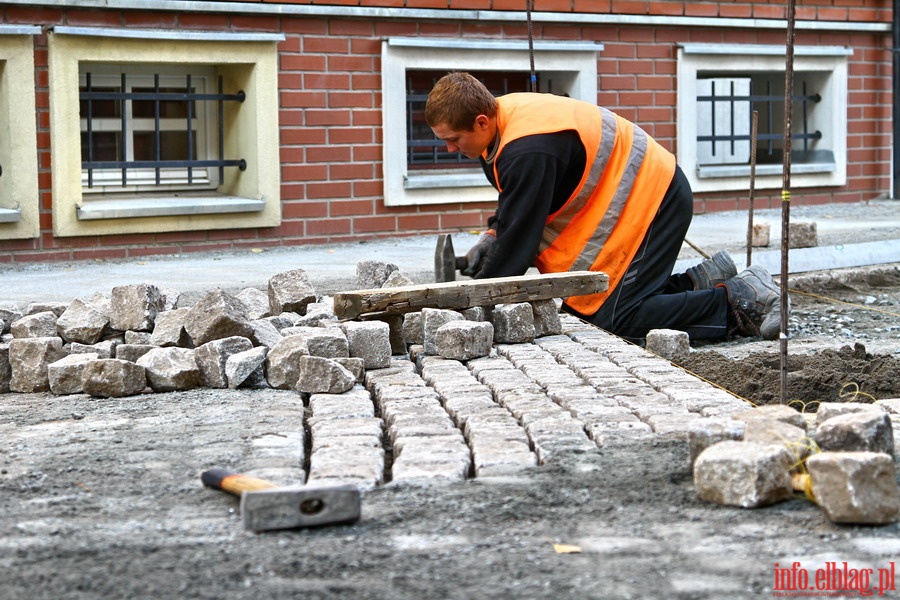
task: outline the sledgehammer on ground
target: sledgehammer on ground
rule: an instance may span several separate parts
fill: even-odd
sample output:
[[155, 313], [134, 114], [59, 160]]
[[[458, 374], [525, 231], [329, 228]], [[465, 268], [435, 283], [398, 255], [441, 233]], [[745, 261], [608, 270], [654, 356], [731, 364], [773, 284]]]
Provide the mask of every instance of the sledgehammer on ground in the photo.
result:
[[352, 522], [360, 519], [361, 509], [360, 493], [356, 486], [349, 484], [329, 484], [280, 487], [271, 482], [236, 473], [223, 468], [214, 468], [201, 473], [201, 480], [205, 486], [224, 491], [240, 497], [240, 513], [245, 530], [261, 531], [317, 526]]

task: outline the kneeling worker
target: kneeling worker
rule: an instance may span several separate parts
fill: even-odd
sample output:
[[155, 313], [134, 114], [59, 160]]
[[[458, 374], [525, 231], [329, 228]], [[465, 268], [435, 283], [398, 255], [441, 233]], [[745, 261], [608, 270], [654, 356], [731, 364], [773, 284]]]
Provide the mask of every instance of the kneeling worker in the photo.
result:
[[672, 155], [636, 125], [606, 109], [584, 101], [544, 93], [514, 93], [495, 98], [482, 83], [466, 72], [452, 72], [440, 79], [429, 94], [425, 112], [426, 122], [449, 150], [480, 161], [487, 178], [499, 192], [497, 210], [488, 220], [488, 229], [468, 252], [462, 273], [477, 278], [523, 275], [531, 265], [543, 273], [585, 270], [601, 271], [610, 275], [608, 292], [568, 298], [563, 309], [626, 339], [640, 340], [652, 329], [685, 330], [693, 340], [714, 340], [739, 335], [777, 339], [780, 327], [780, 292], [767, 271], [754, 265], [738, 274], [735, 264], [724, 250], [681, 274], [671, 274], [692, 217], [693, 199], [689, 183]]

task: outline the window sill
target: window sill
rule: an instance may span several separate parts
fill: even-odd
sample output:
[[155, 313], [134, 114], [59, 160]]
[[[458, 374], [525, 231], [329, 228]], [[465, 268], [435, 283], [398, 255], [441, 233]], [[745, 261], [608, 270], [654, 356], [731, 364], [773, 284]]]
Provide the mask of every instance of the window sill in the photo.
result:
[[[751, 169], [746, 165], [738, 166], [702, 166], [697, 168], [697, 176], [701, 179], [709, 179], [731, 177], [749, 177]], [[804, 164], [792, 163], [791, 168], [791, 174], [808, 174], [833, 173], [836, 169], [836, 163], [814, 163]], [[775, 165], [756, 165], [756, 176], [779, 175], [783, 174], [783, 165], [779, 164]]]
[[237, 197], [216, 197], [198, 198], [162, 198], [142, 199], [86, 200], [83, 206], [77, 207], [76, 211], [78, 220], [91, 220], [194, 215], [259, 212], [265, 208], [265, 201], [261, 199], [253, 199]]
[[0, 208], [0, 223], [16, 223], [20, 221], [21, 217], [21, 211], [14, 209]]
[[489, 187], [489, 183], [482, 171], [475, 173], [439, 174], [410, 174], [404, 177], [403, 185], [404, 189], [440, 189], [466, 187]]

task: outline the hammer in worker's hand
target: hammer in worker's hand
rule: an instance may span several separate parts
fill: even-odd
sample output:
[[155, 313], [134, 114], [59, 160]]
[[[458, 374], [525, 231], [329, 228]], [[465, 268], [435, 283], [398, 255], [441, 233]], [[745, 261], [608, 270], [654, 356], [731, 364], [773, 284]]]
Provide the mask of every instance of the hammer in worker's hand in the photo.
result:
[[465, 256], [457, 257], [455, 254], [450, 234], [441, 234], [438, 237], [434, 260], [435, 264], [435, 280], [437, 283], [454, 281], [456, 271], [466, 267], [467, 261]]
[[360, 491], [353, 484], [313, 484], [301, 486], [281, 487], [268, 481], [236, 473], [223, 468], [213, 468], [202, 473], [201, 480], [208, 487], [224, 491], [240, 497], [240, 512], [244, 527], [249, 530], [260, 531], [306, 527], [353, 522], [360, 518], [361, 510]]

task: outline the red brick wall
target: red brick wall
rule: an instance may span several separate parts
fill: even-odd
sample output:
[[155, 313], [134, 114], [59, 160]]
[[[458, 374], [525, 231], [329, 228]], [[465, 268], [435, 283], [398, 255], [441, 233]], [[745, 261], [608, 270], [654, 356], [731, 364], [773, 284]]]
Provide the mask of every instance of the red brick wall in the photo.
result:
[[[523, 39], [527, 34], [523, 23], [389, 19], [373, 20], [267, 15], [90, 10], [10, 6], [0, 9], [3, 23], [215, 30], [284, 32], [287, 39], [280, 44], [280, 103], [283, 223], [278, 227], [175, 233], [55, 238], [52, 233], [46, 36], [35, 38], [41, 234], [36, 240], [0, 241], [0, 262], [15, 263], [34, 261], [122, 258], [158, 254], [336, 242], [389, 236], [482, 228], [487, 215], [484, 205], [455, 204], [417, 207], [386, 207], [382, 198], [380, 40], [387, 36], [503, 37]], [[785, 31], [776, 29], [741, 30], [706, 27], [545, 24], [536, 21], [533, 32], [538, 39], [601, 41], [606, 49], [598, 55], [599, 103], [639, 123], [670, 150], [675, 149], [676, 43], [699, 42], [785, 44]], [[861, 201], [883, 196], [890, 188], [891, 130], [891, 34], [797, 30], [797, 45], [843, 45], [854, 49], [850, 67], [848, 184], [843, 188], [793, 190], [795, 204]], [[784, 18], [785, 2], [679, 2], [667, 0], [534, 0], [536, 11], [748, 18]], [[803, 0], [797, 19], [813, 19], [891, 22], [890, 2], [866, 0]], [[524, 0], [331, 0], [331, 5], [494, 10], [524, 10]], [[745, 208], [746, 194], [697, 194], [696, 212]], [[780, 191], [757, 191], [757, 208], [779, 206]], [[323, 4], [319, 1], [281, 1], [286, 4]]]

